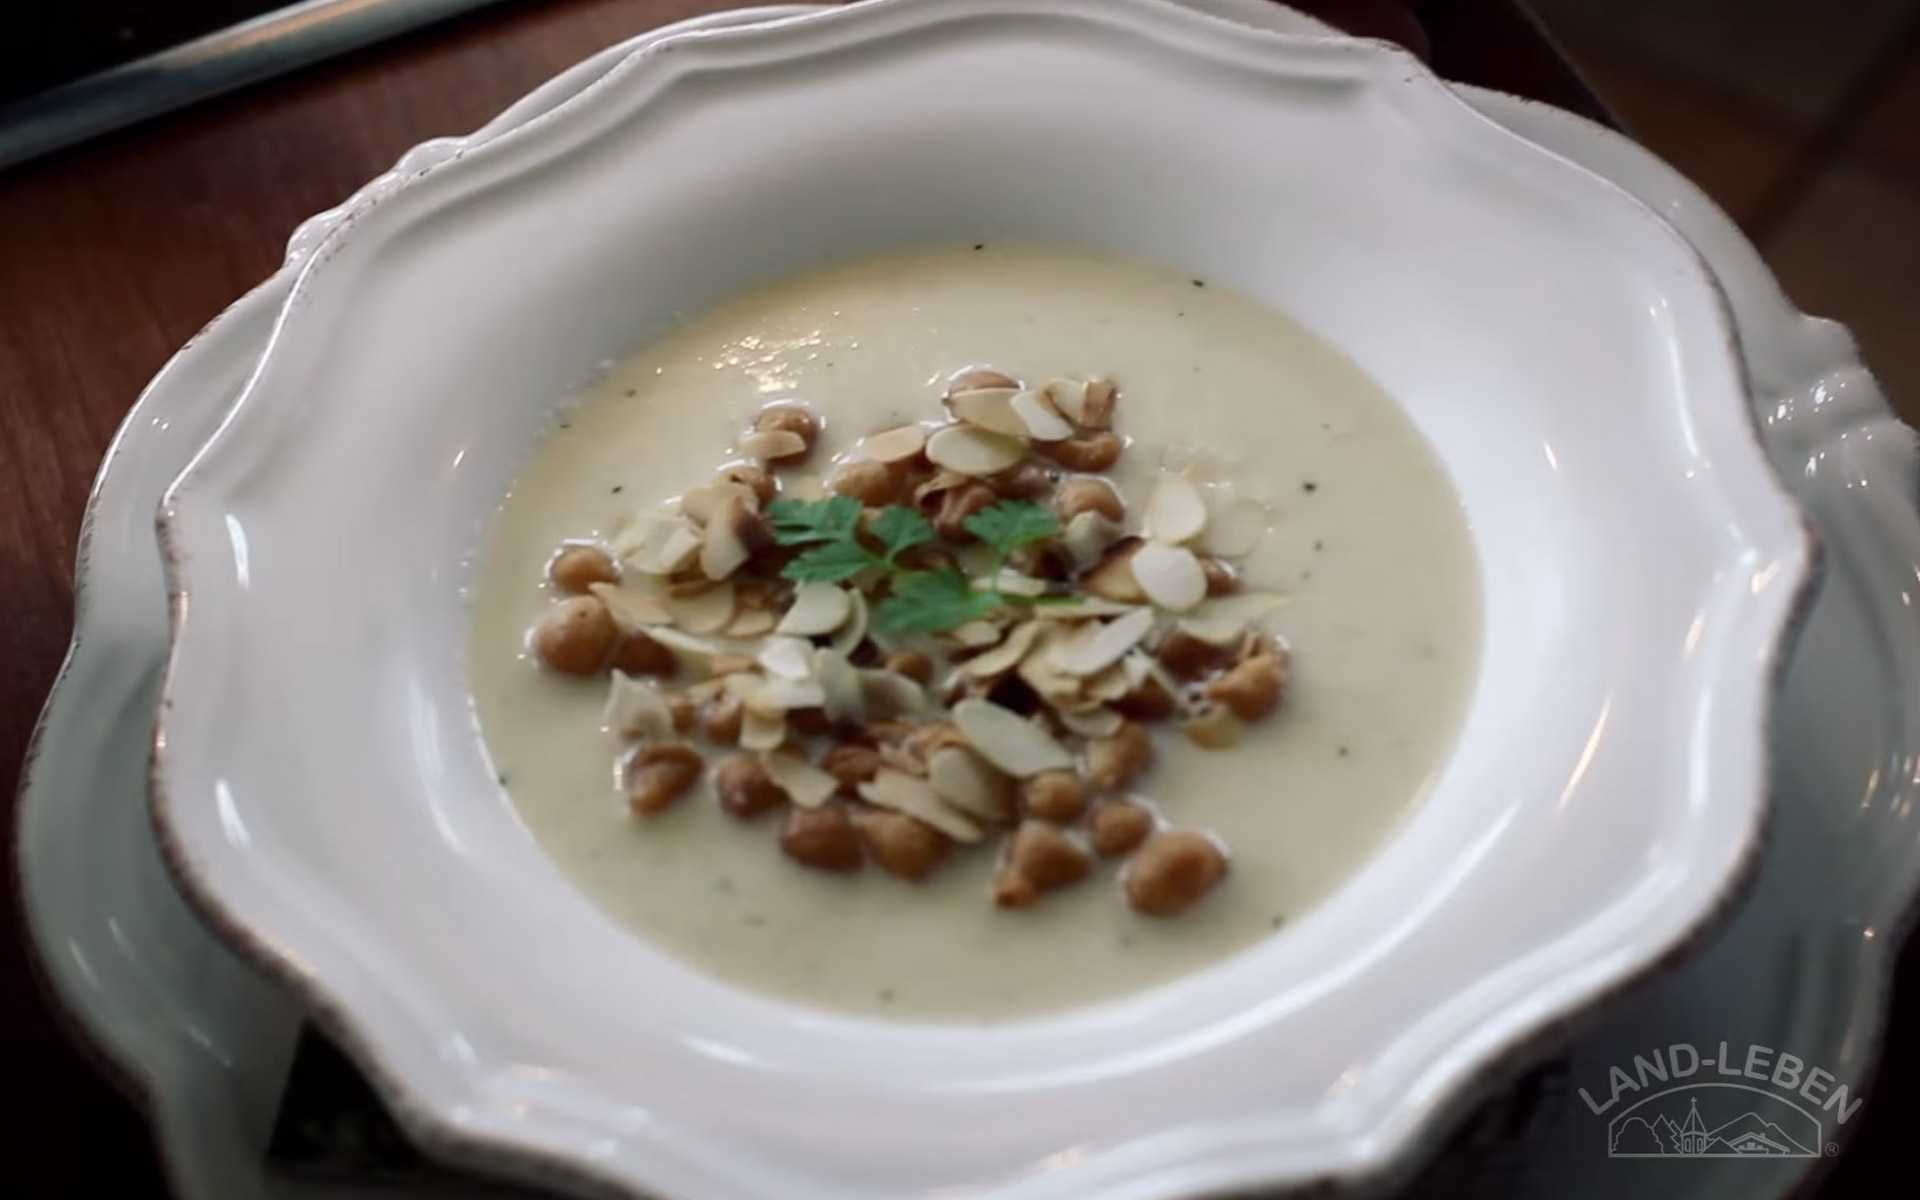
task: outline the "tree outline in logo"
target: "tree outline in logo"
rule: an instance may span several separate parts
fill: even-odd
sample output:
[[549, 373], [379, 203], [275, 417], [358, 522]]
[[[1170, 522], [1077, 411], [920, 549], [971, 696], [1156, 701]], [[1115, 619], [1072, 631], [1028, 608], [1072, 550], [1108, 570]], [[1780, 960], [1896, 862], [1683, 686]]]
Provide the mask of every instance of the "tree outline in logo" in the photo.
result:
[[[1608, 1158], [1665, 1158], [1820, 1157], [1824, 1143], [1823, 1128], [1818, 1118], [1800, 1105], [1770, 1090], [1746, 1084], [1709, 1081], [1678, 1086], [1645, 1096], [1608, 1122]], [[1656, 1110], [1653, 1119], [1636, 1113], [1647, 1105], [1706, 1089], [1749, 1092], [1792, 1110], [1808, 1127], [1797, 1134], [1749, 1109], [1710, 1128], [1699, 1112], [1699, 1095], [1689, 1096], [1686, 1114], [1677, 1120], [1675, 1113]]]

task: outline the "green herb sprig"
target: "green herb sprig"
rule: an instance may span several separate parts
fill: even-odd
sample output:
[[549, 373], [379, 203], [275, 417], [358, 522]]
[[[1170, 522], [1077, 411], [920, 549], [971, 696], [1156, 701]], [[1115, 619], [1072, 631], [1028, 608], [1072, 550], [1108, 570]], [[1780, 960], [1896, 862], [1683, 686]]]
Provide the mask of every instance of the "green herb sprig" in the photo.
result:
[[[817, 501], [777, 500], [767, 509], [778, 544], [811, 546], [786, 566], [782, 575], [797, 582], [841, 582], [872, 568], [891, 575], [891, 594], [874, 610], [875, 629], [888, 634], [935, 632], [960, 626], [1006, 604], [1038, 602], [1053, 598], [1008, 596], [991, 589], [979, 589], [957, 568], [917, 571], [899, 565], [903, 552], [936, 540], [936, 530], [919, 510], [899, 505], [882, 508], [866, 531], [880, 547], [872, 550], [860, 537], [861, 504], [851, 497], [839, 496]], [[1019, 549], [1048, 539], [1059, 533], [1059, 520], [1049, 508], [1028, 501], [1006, 501], [990, 506], [964, 521], [965, 528], [995, 553], [988, 579], [997, 580], [1009, 556]]]

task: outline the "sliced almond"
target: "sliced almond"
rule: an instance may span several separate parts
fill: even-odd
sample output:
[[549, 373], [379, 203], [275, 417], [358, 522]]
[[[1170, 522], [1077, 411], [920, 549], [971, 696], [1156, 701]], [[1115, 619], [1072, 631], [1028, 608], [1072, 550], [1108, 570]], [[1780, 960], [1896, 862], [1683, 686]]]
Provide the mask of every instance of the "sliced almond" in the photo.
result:
[[739, 440], [738, 447], [742, 454], [764, 462], [804, 453], [808, 447], [806, 440], [799, 434], [790, 430], [775, 429], [748, 433]]
[[1046, 622], [1043, 631], [1018, 668], [1018, 676], [1048, 703], [1058, 706], [1078, 696], [1081, 680], [1062, 671], [1053, 663], [1052, 653], [1057, 646], [1073, 635], [1068, 628], [1058, 623]]
[[775, 631], [776, 615], [767, 609], [738, 607], [732, 619], [724, 629], [724, 633], [729, 637], [740, 639], [752, 639], [764, 636]]
[[630, 585], [602, 582], [589, 584], [589, 591], [603, 602], [623, 633], [630, 633], [669, 623], [672, 619], [658, 592]]
[[1138, 603], [1123, 603], [1096, 597], [1080, 597], [1069, 602], [1036, 606], [1031, 610], [1035, 619], [1061, 622], [1080, 621], [1098, 617], [1122, 616], [1140, 610], [1142, 606]]
[[1050, 380], [1041, 390], [1054, 409], [1076, 425], [1088, 425], [1087, 401], [1088, 385], [1085, 381], [1063, 378]]
[[1241, 593], [1208, 600], [1176, 624], [1177, 628], [1210, 645], [1225, 646], [1232, 644], [1252, 625], [1264, 617], [1290, 603], [1289, 597], [1273, 593]]
[[1083, 687], [1083, 694], [1092, 700], [1103, 703], [1119, 700], [1131, 690], [1132, 685], [1124, 660], [1112, 664], [1087, 679]]
[[926, 446], [927, 455], [934, 463], [964, 475], [977, 477], [993, 475], [1018, 463], [1026, 455], [1026, 445], [1023, 440], [964, 424], [949, 426], [932, 435]]
[[1001, 639], [1001, 626], [994, 621], [983, 619], [977, 619], [963, 624], [949, 631], [947, 636], [962, 647], [969, 648], [976, 648], [993, 645]]
[[1019, 390], [1020, 382], [1010, 375], [992, 368], [974, 367], [956, 373], [949, 382], [948, 394], [981, 389], [1003, 389]]
[[859, 784], [858, 793], [870, 804], [915, 817], [957, 841], [969, 843], [979, 841], [983, 833], [974, 821], [945, 803], [926, 780], [890, 767], [882, 767], [872, 780]]
[[1028, 427], [1012, 407], [1012, 400], [1018, 393], [1017, 389], [999, 388], [983, 388], [953, 393], [948, 399], [949, 406], [955, 417], [969, 426], [1017, 438], [1026, 438]]
[[1273, 517], [1268, 506], [1254, 500], [1216, 493], [1214, 509], [1210, 516], [1203, 544], [1208, 553], [1225, 558], [1243, 557], [1253, 551], [1269, 533]]
[[975, 590], [994, 590], [1006, 595], [1033, 597], [1044, 595], [1050, 590], [1050, 584], [1045, 580], [1026, 575], [1010, 568], [1003, 568], [993, 580], [975, 580]]
[[918, 712], [926, 706], [925, 692], [921, 685], [906, 676], [893, 671], [870, 669], [859, 672], [863, 696], [871, 714], [880, 719], [887, 719], [904, 714]]
[[730, 582], [723, 581], [695, 592], [682, 594], [669, 593], [663, 600], [674, 625], [690, 633], [699, 634], [713, 634], [724, 628], [734, 615], [736, 598], [734, 586]]
[[1078, 513], [1068, 521], [1061, 536], [1061, 540], [1076, 570], [1084, 570], [1099, 561], [1106, 550], [1125, 535], [1124, 527], [1101, 513], [1089, 510]]
[[957, 746], [944, 746], [934, 751], [927, 759], [927, 778], [930, 785], [941, 798], [966, 813], [990, 822], [1007, 821], [1013, 814], [1013, 786], [1008, 777], [989, 766], [971, 750]]
[[672, 713], [662, 692], [649, 681], [630, 676], [614, 669], [603, 715], [603, 725], [610, 734], [620, 738], [671, 739], [675, 734]]
[[1153, 626], [1155, 613], [1142, 607], [1107, 623], [1090, 622], [1077, 628], [1072, 635], [1052, 650], [1052, 662], [1064, 673], [1083, 678], [1094, 674], [1117, 662], [1146, 636]]
[[690, 489], [680, 497], [680, 512], [700, 524], [710, 524], [714, 515], [727, 499], [742, 499], [751, 510], [758, 511], [758, 500], [752, 489], [743, 484], [730, 481], [722, 481]]
[[796, 709], [824, 706], [825, 691], [817, 682], [774, 677], [764, 680], [746, 701], [749, 711], [757, 710], [767, 714], [783, 714]]
[[860, 455], [877, 462], [889, 463], [908, 459], [918, 454], [926, 445], [927, 437], [925, 429], [916, 424], [908, 424], [870, 435], [862, 440], [858, 448]]
[[1153, 541], [1171, 544], [1184, 543], [1199, 535], [1206, 526], [1208, 515], [1204, 500], [1198, 488], [1181, 475], [1165, 475], [1156, 485], [1148, 501], [1143, 520], [1144, 533]]
[[1029, 621], [1014, 628], [1001, 643], [965, 661], [958, 669], [968, 677], [978, 679], [994, 678], [1016, 667], [1032, 646], [1044, 626], [1034, 621]]
[[822, 690], [823, 698], [822, 705], [831, 719], [838, 721], [859, 721], [864, 719], [866, 712], [865, 694], [858, 671], [850, 663], [844, 653], [830, 648], [815, 651], [813, 659], [813, 673]]
[[1187, 611], [1198, 605], [1206, 596], [1206, 580], [1203, 568], [1193, 553], [1183, 547], [1150, 542], [1140, 547], [1130, 560], [1132, 575], [1147, 598], [1160, 607], [1177, 612]]
[[1190, 741], [1203, 748], [1216, 750], [1230, 748], [1239, 742], [1243, 727], [1241, 721], [1231, 710], [1222, 705], [1214, 705], [1183, 721], [1181, 727]]
[[738, 494], [726, 496], [719, 501], [705, 530], [700, 553], [701, 570], [709, 579], [724, 580], [748, 560], [753, 552], [744, 535], [749, 523], [755, 520], [755, 508], [751, 493], [744, 496]]
[[724, 646], [700, 637], [693, 636], [669, 625], [648, 628], [648, 635], [656, 641], [674, 651], [703, 665], [711, 664], [715, 660], [728, 652]]
[[786, 741], [787, 725], [784, 709], [773, 709], [757, 707], [750, 703], [743, 711], [739, 744], [742, 749], [753, 751], [771, 751], [782, 745]]
[[1009, 406], [1022, 424], [1022, 432], [1033, 440], [1047, 442], [1063, 440], [1074, 435], [1075, 429], [1048, 401], [1044, 392], [1028, 390], [1016, 393], [1009, 401]]
[[803, 637], [824, 635], [840, 627], [851, 613], [852, 602], [848, 591], [832, 583], [811, 582], [801, 584], [796, 590], [793, 602], [776, 627], [778, 633]]
[[785, 636], [776, 636], [766, 640], [756, 658], [762, 667], [772, 676], [794, 680], [807, 679], [811, 673], [814, 648], [803, 639]]
[[955, 705], [952, 711], [953, 719], [973, 747], [990, 763], [1011, 775], [1023, 777], [1047, 770], [1072, 766], [1072, 757], [1052, 736], [1011, 710], [983, 699], [967, 699]]
[[849, 597], [849, 615], [829, 640], [830, 647], [842, 655], [851, 655], [865, 637], [868, 629], [869, 607], [862, 593], [853, 590]]
[[791, 803], [801, 808], [817, 808], [838, 791], [839, 781], [834, 776], [790, 752], [775, 752], [762, 755], [761, 762], [769, 777], [786, 792]]
[[666, 576], [681, 570], [692, 562], [701, 549], [702, 539], [698, 530], [680, 517], [642, 517], [613, 540], [612, 549], [622, 562], [645, 574]]
[[[753, 701], [768, 683], [765, 677], [747, 668], [728, 671], [724, 674], [720, 674], [723, 664], [716, 660], [715, 667], [723, 692], [743, 701]], [[772, 705], [773, 710], [783, 706]]]
[[1062, 724], [1072, 733], [1089, 738], [1109, 737], [1116, 733], [1124, 722], [1122, 715], [1105, 705], [1076, 711], [1061, 711], [1057, 714]]
[[1109, 601], [1132, 604], [1143, 603], [1148, 599], [1134, 572], [1131, 561], [1143, 544], [1136, 539], [1124, 539], [1110, 548], [1102, 561], [1082, 578], [1082, 585], [1093, 595]]
[[914, 503], [918, 506], [924, 506], [928, 497], [971, 483], [970, 477], [959, 472], [942, 468], [916, 487], [913, 493]]

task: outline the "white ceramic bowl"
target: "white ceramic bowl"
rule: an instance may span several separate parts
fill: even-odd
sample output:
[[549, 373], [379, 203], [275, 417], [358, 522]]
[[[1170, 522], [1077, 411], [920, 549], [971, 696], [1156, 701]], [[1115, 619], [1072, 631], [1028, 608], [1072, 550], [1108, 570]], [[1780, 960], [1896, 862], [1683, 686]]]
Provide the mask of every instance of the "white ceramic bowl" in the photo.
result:
[[[1404, 1167], [1453, 1106], [1572, 1016], [1677, 952], [1739, 889], [1763, 825], [1761, 738], [1772, 673], [1813, 562], [1811, 542], [1757, 449], [1719, 296], [1685, 242], [1621, 191], [1479, 118], [1410, 58], [1380, 45], [1262, 35], [1148, 0], [880, 0], [769, 26], [675, 37], [642, 51], [562, 107], [382, 194], [329, 234], [300, 278], [247, 392], [162, 505], [176, 627], [154, 764], [156, 822], [184, 889], [216, 926], [311, 1000], [427, 1148], [554, 1181], [673, 1196], [876, 1197], [921, 1193], [1142, 1197], [1378, 1176]], [[1484, 569], [1486, 653], [1464, 734], [1431, 797], [1345, 889], [1265, 944], [1174, 984], [1096, 1008], [989, 1029], [873, 1022], [805, 1010], [704, 978], [611, 925], [546, 860], [488, 774], [464, 690], [462, 593], [489, 514], [559, 401], [605, 360], [757, 280], [897, 245], [982, 239], [1067, 243], [1171, 262], [1284, 308], [1349, 353], [1397, 397], [1438, 450], [1463, 498]]]

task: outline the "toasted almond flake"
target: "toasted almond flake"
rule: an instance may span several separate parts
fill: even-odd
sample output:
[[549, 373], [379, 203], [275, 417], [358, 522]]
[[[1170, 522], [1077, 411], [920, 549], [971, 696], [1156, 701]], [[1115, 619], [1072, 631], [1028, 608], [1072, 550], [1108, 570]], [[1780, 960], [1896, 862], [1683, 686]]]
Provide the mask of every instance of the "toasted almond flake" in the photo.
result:
[[1252, 625], [1264, 617], [1290, 603], [1289, 597], [1273, 593], [1240, 593], [1206, 601], [1177, 623], [1177, 628], [1211, 645], [1225, 646], [1233, 643]]
[[1020, 387], [1019, 381], [1010, 375], [993, 368], [983, 367], [971, 367], [956, 373], [949, 381], [948, 394], [988, 388], [1002, 388], [1016, 390]]
[[1184, 543], [1199, 535], [1206, 526], [1208, 513], [1200, 491], [1183, 476], [1170, 474], [1161, 478], [1150, 495], [1145, 511], [1143, 526], [1146, 536], [1152, 540], [1170, 544]]
[[1052, 652], [1052, 663], [1063, 673], [1082, 678], [1093, 675], [1114, 664], [1143, 639], [1153, 626], [1154, 612], [1143, 607], [1107, 623], [1091, 622], [1077, 628], [1069, 638], [1056, 645]]
[[916, 505], [924, 505], [928, 497], [971, 482], [970, 477], [959, 472], [942, 468], [914, 489], [913, 498]]
[[1135, 604], [1143, 603], [1148, 599], [1134, 573], [1131, 560], [1142, 545], [1137, 539], [1124, 539], [1112, 545], [1099, 564], [1081, 578], [1081, 585], [1095, 596], [1113, 602]]
[[1008, 778], [988, 765], [969, 749], [958, 746], [944, 746], [934, 751], [927, 759], [927, 779], [933, 790], [944, 800], [967, 814], [991, 822], [1005, 821], [1012, 816], [1012, 785]]
[[756, 608], [739, 608], [733, 618], [725, 628], [724, 633], [731, 638], [749, 639], [762, 637], [774, 631], [776, 618], [770, 610]]
[[807, 441], [800, 435], [790, 430], [776, 430], [750, 432], [739, 440], [738, 447], [742, 454], [764, 462], [803, 453], [807, 450]]
[[1072, 766], [1072, 757], [1049, 734], [1010, 710], [984, 699], [967, 699], [953, 706], [952, 717], [972, 746], [990, 763], [1011, 775], [1023, 777], [1047, 770]]
[[929, 458], [937, 464], [968, 476], [983, 476], [995, 474], [1016, 464], [1025, 456], [1026, 448], [1024, 441], [968, 425], [950, 425], [933, 435], [927, 443], [926, 451]]
[[764, 676], [750, 670], [731, 671], [720, 676], [721, 691], [743, 701], [752, 701], [765, 688], [767, 681]]
[[671, 617], [657, 592], [630, 585], [602, 582], [589, 584], [589, 591], [604, 603], [623, 633], [631, 633], [671, 622]]
[[801, 808], [817, 808], [838, 791], [839, 782], [834, 776], [790, 752], [775, 752], [762, 755], [760, 760], [770, 778], [786, 792], [790, 802]]
[[1152, 674], [1154, 659], [1143, 649], [1137, 648], [1128, 652], [1121, 664], [1126, 676], [1129, 691], [1145, 682]]
[[679, 654], [705, 664], [727, 653], [727, 648], [719, 644], [684, 632], [669, 625], [648, 628], [647, 633], [656, 641]]
[[1010, 568], [1003, 568], [994, 579], [977, 579], [973, 581], [974, 590], [992, 590], [1008, 595], [1032, 597], [1046, 594], [1051, 589], [1047, 581], [1023, 574]]
[[667, 739], [675, 736], [671, 711], [662, 693], [649, 681], [638, 679], [618, 670], [614, 670], [603, 714], [603, 725], [610, 734], [623, 738]]
[[1051, 704], [1059, 705], [1077, 696], [1080, 688], [1080, 678], [1062, 672], [1052, 661], [1053, 649], [1073, 635], [1066, 626], [1049, 621], [1018, 668], [1018, 676], [1040, 696]]
[[1210, 554], [1225, 558], [1244, 557], [1258, 547], [1271, 529], [1272, 514], [1268, 506], [1255, 500], [1234, 497], [1230, 494], [1216, 496], [1216, 502], [1207, 527], [1203, 545]]
[[1130, 564], [1133, 576], [1148, 599], [1160, 607], [1173, 611], [1186, 611], [1198, 605], [1206, 596], [1206, 578], [1198, 559], [1184, 547], [1147, 542], [1133, 555]]
[[1119, 700], [1131, 690], [1127, 671], [1123, 660], [1110, 665], [1088, 679], [1083, 686], [1083, 693], [1092, 700], [1105, 703]]
[[731, 498], [742, 500], [751, 511], [758, 511], [758, 501], [752, 489], [740, 483], [729, 481], [722, 481], [690, 489], [680, 497], [680, 512], [700, 524], [709, 524], [724, 502]]
[[612, 549], [622, 562], [645, 574], [670, 575], [686, 567], [700, 551], [702, 540], [700, 533], [689, 523], [680, 518], [650, 516], [641, 518], [615, 538]]
[[814, 652], [813, 673], [822, 690], [822, 705], [831, 719], [838, 721], [861, 721], [866, 713], [865, 695], [859, 673], [850, 663], [844, 653], [830, 648], [823, 648]]
[[718, 580], [726, 579], [750, 558], [751, 550], [742, 535], [743, 524], [753, 519], [750, 493], [747, 499], [734, 495], [722, 498], [705, 530], [700, 553], [701, 570], [709, 579]]
[[1060, 622], [1080, 621], [1097, 617], [1120, 616], [1142, 610], [1142, 605], [1117, 602], [1097, 597], [1081, 597], [1070, 602], [1037, 606], [1032, 609], [1032, 614], [1036, 619]]
[[753, 751], [771, 751], [782, 745], [786, 739], [787, 726], [784, 710], [759, 708], [749, 703], [743, 712], [739, 744], [742, 749]]
[[999, 645], [986, 650], [961, 664], [959, 670], [970, 678], [985, 679], [996, 677], [1016, 667], [1029, 650], [1044, 627], [1037, 622], [1029, 621], [1014, 628]]
[[1083, 570], [1098, 562], [1108, 548], [1125, 535], [1124, 527], [1101, 513], [1089, 510], [1078, 513], [1067, 522], [1061, 539], [1076, 570]]
[[869, 459], [883, 463], [889, 463], [908, 459], [919, 453], [925, 446], [927, 438], [924, 428], [916, 424], [908, 424], [870, 435], [861, 441], [858, 448], [860, 454]]
[[891, 768], [913, 776], [924, 776], [926, 772], [925, 764], [901, 746], [884, 742], [879, 746], [877, 753], [882, 763]]
[[983, 388], [953, 393], [947, 401], [955, 417], [966, 424], [983, 430], [1024, 439], [1027, 435], [1027, 425], [1013, 409], [1012, 400], [1018, 393], [1017, 389], [1001, 388]]
[[1043, 392], [1028, 390], [1016, 393], [1009, 401], [1009, 406], [1022, 424], [1022, 433], [1034, 440], [1048, 442], [1063, 440], [1074, 435], [1074, 426], [1061, 416]]
[[1049, 381], [1041, 390], [1055, 409], [1076, 425], [1086, 425], [1088, 384], [1084, 381], [1061, 378]]
[[995, 621], [980, 619], [965, 623], [949, 631], [947, 636], [964, 648], [976, 648], [993, 645], [1001, 639], [1001, 627]]
[[746, 701], [750, 711], [757, 710], [767, 714], [788, 712], [794, 709], [823, 706], [825, 697], [824, 690], [817, 682], [774, 677], [764, 680]]
[[868, 803], [915, 817], [959, 842], [971, 843], [980, 840], [982, 832], [976, 823], [944, 802], [927, 781], [907, 772], [883, 766], [872, 779], [859, 785], [858, 792]]
[[866, 636], [869, 618], [869, 607], [862, 593], [853, 590], [849, 598], [849, 615], [828, 641], [831, 648], [843, 655], [851, 655]]
[[812, 646], [803, 639], [789, 636], [776, 636], [766, 640], [757, 656], [757, 661], [772, 676], [795, 680], [806, 679], [811, 675]]
[[1206, 749], [1224, 749], [1232, 747], [1239, 741], [1243, 728], [1241, 721], [1231, 710], [1222, 705], [1215, 705], [1185, 719], [1180, 726], [1190, 741]]
[[736, 597], [734, 587], [730, 582], [722, 581], [696, 592], [681, 594], [668, 593], [663, 601], [674, 625], [690, 633], [699, 634], [713, 634], [724, 628], [734, 615]]
[[818, 582], [800, 584], [795, 593], [794, 601], [776, 627], [778, 633], [805, 637], [828, 634], [842, 625], [850, 615], [852, 603], [848, 592], [835, 584]]
[[925, 690], [918, 683], [904, 675], [889, 670], [867, 669], [859, 672], [863, 696], [872, 714], [880, 719], [886, 719], [908, 713], [918, 712], [926, 706]]
[[1117, 712], [1104, 706], [1074, 711], [1061, 711], [1057, 714], [1062, 724], [1071, 732], [1084, 737], [1095, 738], [1112, 736], [1124, 722], [1124, 718]]

